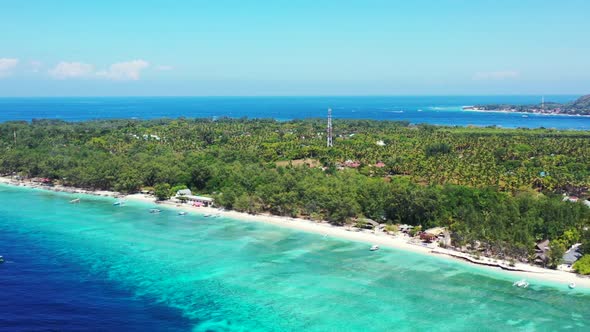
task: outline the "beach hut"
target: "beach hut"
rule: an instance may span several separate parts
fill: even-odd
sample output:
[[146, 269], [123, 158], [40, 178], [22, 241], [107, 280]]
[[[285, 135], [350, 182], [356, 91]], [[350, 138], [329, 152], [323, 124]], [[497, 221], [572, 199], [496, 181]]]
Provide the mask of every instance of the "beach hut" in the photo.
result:
[[[450, 234], [445, 227], [433, 227], [435, 228], [431, 228], [424, 231], [424, 234], [428, 234], [425, 239], [430, 239], [429, 243], [430, 242], [434, 241], [434, 239], [438, 240], [443, 246], [450, 246], [451, 244], [451, 239]], [[423, 239], [422, 237], [421, 235], [421, 239]]]
[[414, 227], [415, 226], [404, 224], [402, 224], [398, 226], [399, 231], [403, 233], [407, 233], [411, 231]]
[[535, 248], [535, 255], [534, 262], [543, 266], [547, 264], [549, 258], [548, 257], [548, 253], [550, 249], [549, 244], [549, 240], [544, 240], [539, 242], [538, 242]]
[[578, 244], [574, 244], [571, 248], [566, 251], [562, 258], [563, 262], [563, 264], [565, 264], [567, 268], [571, 268], [573, 265], [582, 255], [579, 251], [580, 243], [576, 243]]
[[437, 238], [437, 236], [436, 235], [425, 232], [422, 232], [419, 237], [423, 241], [430, 243], [436, 240]]
[[437, 237], [443, 235], [444, 235], [445, 231], [446, 231], [444, 227], [435, 227], [433, 228], [432, 228], [425, 230], [425, 233], [433, 235]]
[[213, 205], [215, 199], [208, 197], [191, 195], [187, 195], [183, 197], [185, 197], [187, 201], [191, 202], [193, 206], [198, 206], [209, 207]]
[[176, 195], [179, 196], [188, 196], [192, 195], [192, 193], [190, 189], [180, 189], [182, 190], [178, 190]]
[[359, 220], [359, 223], [361, 223], [363, 228], [370, 229], [375, 229], [379, 227], [380, 225], [379, 223], [371, 219], [367, 218], [363, 218]]

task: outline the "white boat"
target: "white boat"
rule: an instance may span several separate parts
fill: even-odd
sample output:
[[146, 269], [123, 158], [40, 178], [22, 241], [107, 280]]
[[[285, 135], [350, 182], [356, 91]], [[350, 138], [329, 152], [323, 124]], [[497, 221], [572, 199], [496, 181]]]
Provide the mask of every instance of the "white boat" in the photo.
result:
[[179, 214], [177, 215], [182, 216], [187, 215], [187, 212], [183, 211], [181, 211], [177, 213]]
[[522, 115], [523, 118], [528, 118], [528, 115]]
[[78, 198], [71, 200], [69, 203], [73, 204], [80, 203], [80, 199]]
[[574, 289], [576, 286], [575, 282], [570, 282], [572, 283], [569, 283], [568, 287], [571, 289]]
[[4, 261], [4, 260], [3, 256], [0, 256], [0, 263], [3, 263]]
[[526, 288], [530, 285], [529, 284], [525, 279], [521, 279], [521, 280], [514, 282], [513, 285], [514, 286], [521, 288]]
[[159, 209], [153, 208], [155, 209], [150, 209], [150, 211], [148, 212], [155, 214], [155, 213], [159, 213], [162, 211]]
[[120, 206], [124, 205], [125, 202], [123, 201], [117, 201], [112, 204], [115, 206]]
[[371, 245], [370, 251], [376, 251], [380, 249], [378, 245], [373, 245], [372, 247]]

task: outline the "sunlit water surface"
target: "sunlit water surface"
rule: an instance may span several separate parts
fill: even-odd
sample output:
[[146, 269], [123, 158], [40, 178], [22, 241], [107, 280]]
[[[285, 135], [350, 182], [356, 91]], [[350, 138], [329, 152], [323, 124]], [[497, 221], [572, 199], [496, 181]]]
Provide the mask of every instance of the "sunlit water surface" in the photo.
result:
[[0, 186], [0, 249], [7, 262], [0, 266], [0, 325], [11, 331], [53, 329], [67, 331], [91, 330], [196, 331], [389, 331], [442, 330], [495, 331], [499, 330], [544, 331], [569, 330], [586, 331], [590, 329], [590, 295], [558, 286], [550, 287], [535, 283], [528, 289], [512, 288], [512, 277], [476, 268], [454, 261], [391, 249], [369, 252], [367, 244], [329, 238], [259, 223], [196, 215], [178, 216], [175, 211], [164, 209], [160, 215], [147, 212], [152, 205], [131, 202], [122, 207], [112, 206], [113, 199], [83, 196], [81, 204], [68, 204], [73, 195]]

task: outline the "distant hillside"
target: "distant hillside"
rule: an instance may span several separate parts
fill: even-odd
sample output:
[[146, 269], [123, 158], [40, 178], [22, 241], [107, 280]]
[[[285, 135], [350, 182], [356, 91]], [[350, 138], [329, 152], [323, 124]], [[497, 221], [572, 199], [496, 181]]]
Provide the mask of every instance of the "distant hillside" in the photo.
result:
[[524, 112], [546, 114], [582, 115], [590, 115], [590, 94], [583, 96], [572, 102], [564, 104], [547, 101], [544, 105], [539, 104], [533, 105], [522, 105], [500, 104], [493, 104], [479, 105], [464, 107], [465, 110], [497, 111]]
[[590, 94], [582, 96], [575, 101], [566, 105], [566, 107], [579, 110], [586, 110], [586, 111], [590, 110]]

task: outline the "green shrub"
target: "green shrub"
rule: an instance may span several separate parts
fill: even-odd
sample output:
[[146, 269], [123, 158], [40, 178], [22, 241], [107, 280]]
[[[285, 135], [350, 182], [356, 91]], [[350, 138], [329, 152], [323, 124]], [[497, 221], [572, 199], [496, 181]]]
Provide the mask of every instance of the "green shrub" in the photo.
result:
[[388, 224], [384, 226], [386, 231], [391, 233], [395, 233], [399, 232], [399, 229], [397, 225], [392, 224]]
[[156, 184], [154, 187], [154, 193], [158, 200], [166, 200], [170, 198], [170, 185], [167, 183], [159, 183], [161, 184]]
[[586, 254], [576, 262], [574, 263], [573, 267], [576, 272], [585, 275], [590, 275], [590, 254]]

